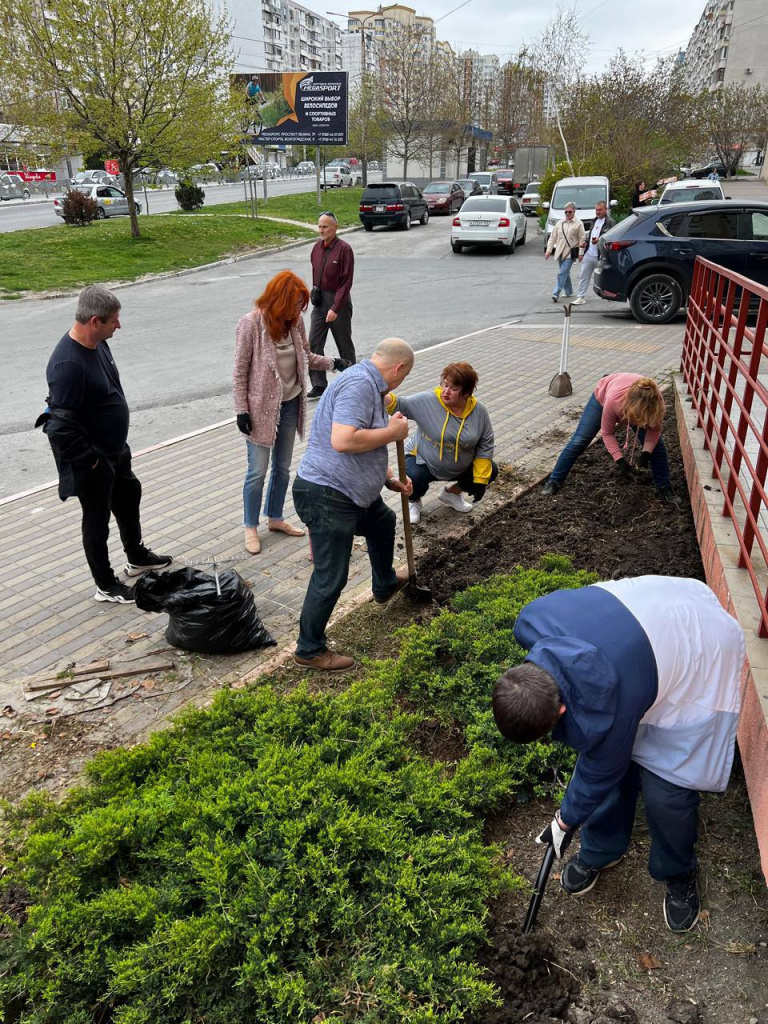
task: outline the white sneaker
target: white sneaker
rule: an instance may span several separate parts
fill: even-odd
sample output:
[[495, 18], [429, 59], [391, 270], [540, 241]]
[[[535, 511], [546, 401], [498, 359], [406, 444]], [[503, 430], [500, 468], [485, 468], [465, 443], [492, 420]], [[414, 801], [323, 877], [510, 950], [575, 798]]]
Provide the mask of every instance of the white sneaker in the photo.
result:
[[411, 525], [416, 525], [420, 523], [422, 507], [421, 500], [413, 502], [409, 502], [409, 520]]
[[446, 505], [461, 513], [467, 513], [471, 512], [473, 507], [471, 503], [463, 499], [461, 495], [456, 494], [444, 488], [438, 496], [439, 500]]
[[586, 299], [581, 297], [577, 297], [579, 298], [574, 299], [571, 304], [574, 305], [581, 305], [586, 304]]

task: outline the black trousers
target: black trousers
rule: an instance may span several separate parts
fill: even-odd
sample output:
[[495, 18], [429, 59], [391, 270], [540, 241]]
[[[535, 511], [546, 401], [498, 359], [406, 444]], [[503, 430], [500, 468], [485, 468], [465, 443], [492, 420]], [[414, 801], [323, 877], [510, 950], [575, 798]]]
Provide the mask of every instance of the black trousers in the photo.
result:
[[[312, 307], [309, 337], [310, 350], [315, 354], [324, 355], [327, 336], [329, 328], [337, 347], [339, 357], [353, 363], [357, 361], [352, 339], [351, 326], [353, 310], [351, 300], [339, 311], [336, 320], [329, 324], [326, 320], [326, 316], [334, 301], [335, 292], [322, 290], [322, 305]], [[310, 379], [313, 387], [324, 388], [328, 385], [325, 370], [310, 370]]]
[[140, 561], [144, 551], [139, 512], [142, 490], [140, 482], [132, 471], [130, 450], [126, 448], [125, 452], [117, 456], [101, 457], [96, 468], [83, 473], [77, 495], [82, 508], [82, 540], [87, 561], [97, 587], [106, 589], [116, 581], [109, 561], [108, 544], [110, 515], [114, 515], [129, 563]]

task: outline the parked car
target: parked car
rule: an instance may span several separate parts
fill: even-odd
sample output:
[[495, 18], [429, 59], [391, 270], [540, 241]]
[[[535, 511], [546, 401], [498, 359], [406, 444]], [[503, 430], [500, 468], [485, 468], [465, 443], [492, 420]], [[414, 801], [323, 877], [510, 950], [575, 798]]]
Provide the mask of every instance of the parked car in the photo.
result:
[[496, 171], [498, 187], [498, 193], [503, 194], [512, 195], [514, 190], [514, 166], [509, 168], [499, 169]]
[[660, 205], [668, 205], [674, 203], [684, 203], [694, 201], [706, 201], [730, 198], [725, 196], [723, 189], [719, 182], [703, 182], [698, 179], [684, 179], [668, 183], [655, 201]]
[[295, 175], [314, 175], [316, 172], [316, 168], [314, 162], [310, 161], [301, 161], [296, 167], [294, 171]]
[[434, 181], [426, 185], [422, 191], [429, 207], [430, 213], [441, 213], [450, 214], [460, 209], [465, 199], [465, 193], [457, 181]]
[[380, 168], [379, 161], [373, 160], [368, 162], [367, 166], [369, 171], [378, 171]]
[[345, 186], [349, 187], [362, 184], [362, 171], [358, 168], [353, 169], [347, 164], [342, 163], [338, 164], [332, 163], [325, 166], [321, 180], [321, 188], [341, 187]]
[[484, 195], [482, 187], [477, 180], [466, 178], [468, 179], [458, 179], [458, 183], [464, 192], [466, 198], [475, 195]]
[[451, 237], [451, 248], [454, 253], [460, 253], [466, 245], [500, 246], [504, 248], [510, 253], [514, 253], [516, 246], [526, 244], [527, 222], [516, 197], [486, 195], [468, 198], [452, 222]]
[[481, 188], [484, 194], [498, 194], [498, 178], [496, 172], [492, 171], [484, 171], [482, 172], [473, 172], [468, 175], [469, 179], [477, 181]]
[[282, 176], [282, 167], [275, 161], [267, 161], [265, 165], [265, 170], [271, 180]]
[[539, 188], [541, 183], [535, 181], [529, 183], [524, 193], [520, 199], [521, 206], [524, 214], [527, 216], [536, 216], [540, 200]]
[[594, 290], [600, 297], [613, 301], [628, 301], [634, 317], [642, 323], [661, 324], [669, 322], [686, 303], [689, 294], [695, 259], [698, 255], [768, 286], [768, 203], [719, 200], [639, 208], [601, 237], [599, 245], [599, 259], [594, 278]]
[[727, 177], [727, 168], [721, 164], [712, 162], [702, 167], [689, 170], [689, 178], [698, 179], [708, 178], [706, 177], [715, 170], [720, 177]]
[[413, 221], [418, 220], [423, 226], [429, 222], [430, 210], [427, 202], [418, 188], [412, 182], [383, 182], [370, 184], [363, 190], [359, 210], [359, 217], [366, 231], [370, 231], [377, 225], [394, 226], [409, 230]]
[[[71, 190], [82, 192], [94, 200], [97, 204], [98, 208], [96, 216], [100, 219], [129, 214], [129, 207], [127, 198], [124, 192], [114, 186], [99, 184], [84, 184], [71, 186]], [[56, 198], [53, 201], [54, 211], [57, 216], [63, 216], [62, 199]], [[141, 213], [141, 204], [134, 200], [137, 215]]]
[[19, 174], [11, 173], [0, 173], [0, 200], [4, 200], [21, 199], [25, 200], [29, 199], [31, 193], [29, 188]]
[[576, 218], [582, 221], [586, 232], [590, 231], [595, 218], [594, 208], [598, 200], [613, 208], [617, 205], [616, 200], [610, 200], [610, 188], [608, 178], [603, 176], [563, 177], [555, 185], [550, 202], [546, 202], [541, 205], [550, 212], [547, 219], [546, 233], [547, 241], [558, 220], [564, 219], [564, 208], [567, 203], [574, 203], [576, 207]]
[[79, 172], [74, 176], [68, 184], [72, 186], [100, 184], [107, 185], [115, 185], [116, 181], [115, 177], [104, 170], [95, 169]]
[[165, 167], [160, 169], [157, 173], [155, 177], [158, 184], [169, 186], [177, 184], [179, 182], [179, 178], [177, 174], [169, 168]]

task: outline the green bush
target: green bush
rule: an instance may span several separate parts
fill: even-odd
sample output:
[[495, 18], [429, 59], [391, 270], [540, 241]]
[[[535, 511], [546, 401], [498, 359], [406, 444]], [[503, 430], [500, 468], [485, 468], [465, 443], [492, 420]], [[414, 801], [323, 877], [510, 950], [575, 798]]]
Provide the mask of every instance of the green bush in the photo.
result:
[[190, 212], [202, 208], [204, 204], [205, 196], [203, 188], [188, 179], [184, 179], [175, 186], [175, 197], [182, 211]]
[[85, 226], [93, 222], [98, 216], [99, 208], [96, 201], [78, 189], [69, 189], [64, 195], [61, 201], [62, 217], [65, 223], [71, 226]]
[[[511, 631], [521, 605], [559, 586], [581, 587], [592, 578], [554, 557], [533, 571], [500, 576], [465, 592], [430, 623], [404, 629], [399, 659], [374, 664], [366, 678], [339, 695], [310, 694], [305, 687], [285, 697], [268, 688], [220, 694], [210, 709], [188, 711], [175, 726], [133, 749], [102, 753], [88, 766], [89, 785], [73, 792], [59, 805], [39, 795], [7, 813], [3, 853], [7, 870], [0, 882], [0, 929], [7, 937], [0, 951], [0, 1005], [16, 1004], [22, 1024], [305, 1024], [322, 1014], [365, 1024], [456, 1022], [497, 998], [495, 989], [476, 959], [484, 940], [488, 899], [505, 887], [520, 885], [482, 839], [482, 814], [509, 798], [538, 789], [542, 775], [566, 763], [560, 749], [543, 743], [522, 748], [500, 741], [488, 713], [490, 687], [499, 672], [523, 657]], [[434, 763], [418, 752], [416, 740], [429, 713], [462, 730], [467, 753], [455, 765]]]

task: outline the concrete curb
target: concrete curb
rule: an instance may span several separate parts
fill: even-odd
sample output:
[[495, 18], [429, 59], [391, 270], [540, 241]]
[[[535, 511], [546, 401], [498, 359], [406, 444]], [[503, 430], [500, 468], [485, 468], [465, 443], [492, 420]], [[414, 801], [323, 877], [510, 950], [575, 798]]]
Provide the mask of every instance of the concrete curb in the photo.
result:
[[[196, 267], [147, 275], [132, 281], [102, 282], [110, 290], [123, 289], [157, 281], [192, 275], [222, 266], [226, 266], [307, 245], [313, 239], [303, 239], [280, 246], [266, 248], [255, 252], [229, 257]], [[17, 299], [0, 299], [0, 305], [12, 304], [17, 305], [22, 302], [51, 300], [78, 296], [81, 289], [67, 291], [35, 293], [24, 295]], [[362, 225], [340, 229], [337, 234], [341, 235], [362, 230]], [[283, 221], [287, 223], [300, 224], [301, 222]]]

